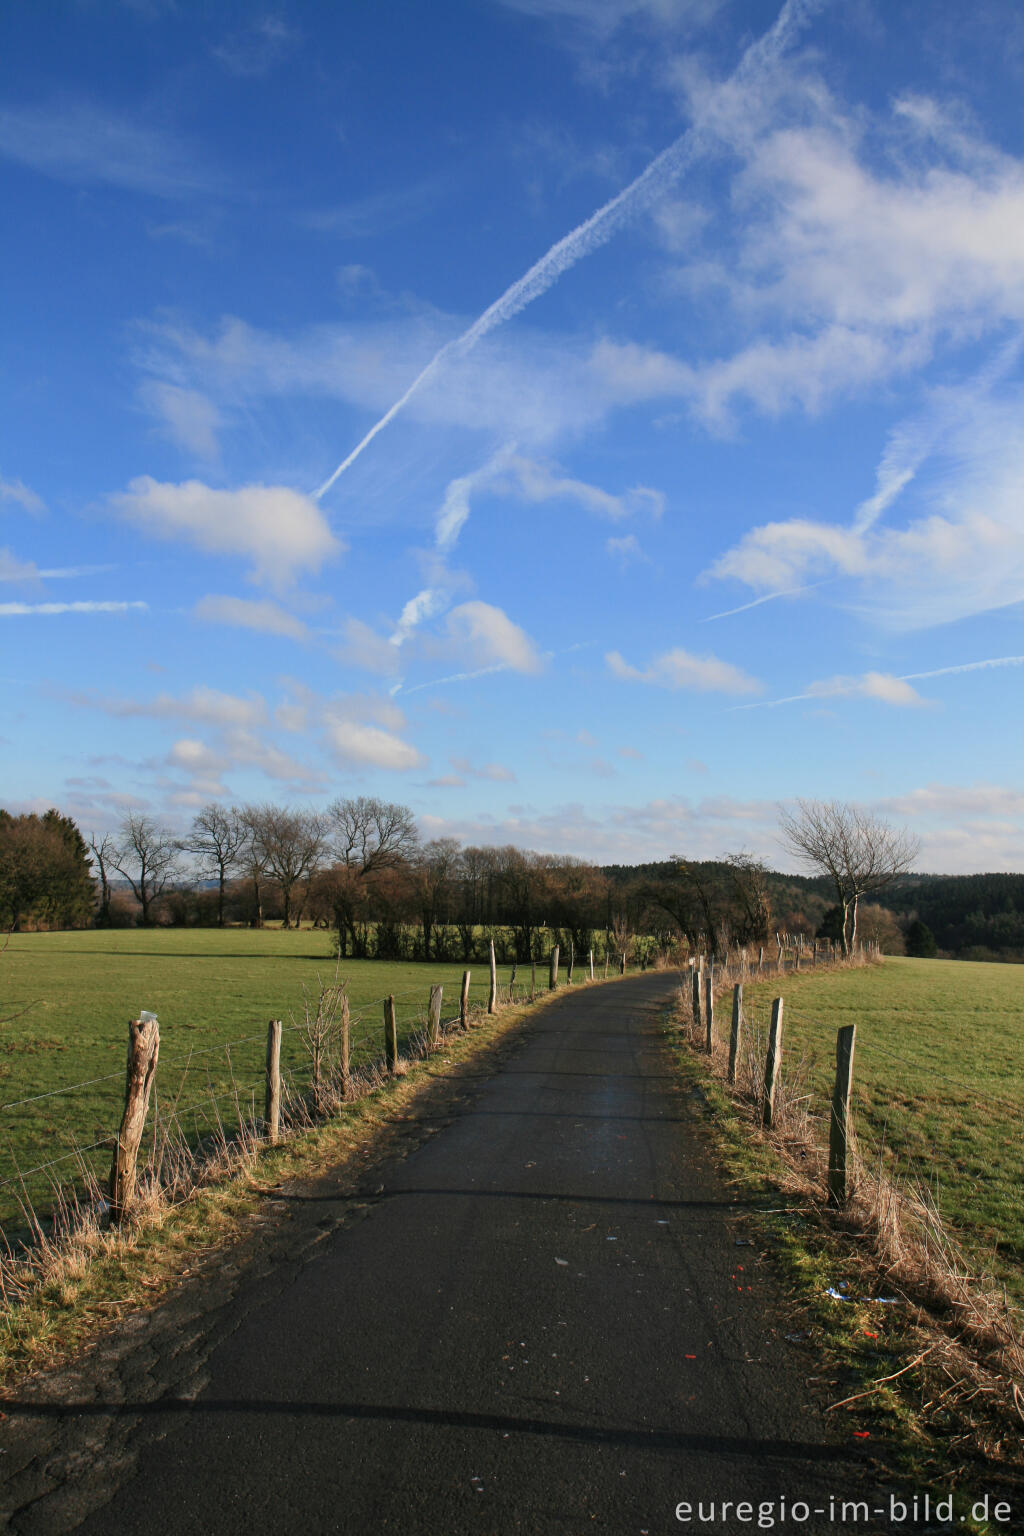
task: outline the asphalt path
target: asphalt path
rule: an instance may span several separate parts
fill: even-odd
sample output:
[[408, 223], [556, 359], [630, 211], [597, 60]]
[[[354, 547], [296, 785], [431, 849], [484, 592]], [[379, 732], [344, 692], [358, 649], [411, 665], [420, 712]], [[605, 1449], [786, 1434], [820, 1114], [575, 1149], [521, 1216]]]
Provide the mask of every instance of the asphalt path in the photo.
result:
[[[566, 995], [536, 1015], [494, 1072], [475, 1082], [454, 1116], [411, 1150], [375, 1168], [356, 1222], [337, 1190], [313, 1185], [277, 1202], [286, 1213], [273, 1259], [235, 1277], [229, 1300], [148, 1346], [150, 1376], [165, 1374], [156, 1394], [77, 1392], [73, 1380], [22, 1405], [22, 1415], [59, 1436], [45, 1457], [26, 1451], [10, 1465], [47, 1481], [11, 1502], [11, 1529], [26, 1535], [74, 1529], [102, 1536], [232, 1536], [264, 1530], [444, 1536], [606, 1532], [624, 1536], [660, 1536], [675, 1530], [758, 1530], [758, 1506], [771, 1505], [780, 1530], [846, 1531], [829, 1504], [860, 1497], [867, 1470], [845, 1423], [828, 1417], [807, 1378], [813, 1359], [785, 1341], [789, 1304], [784, 1284], [748, 1237], [752, 1214], [713, 1165], [704, 1111], [674, 1070], [663, 1021], [675, 980], [653, 974]], [[288, 1249], [288, 1214], [318, 1236], [298, 1254]], [[794, 1524], [779, 1518], [783, 1498], [822, 1513]], [[125, 1430], [115, 1449], [107, 1431], [115, 1419]], [[873, 1520], [849, 1525], [861, 1533], [887, 1527]], [[676, 1519], [679, 1504], [693, 1506], [690, 1522]]]

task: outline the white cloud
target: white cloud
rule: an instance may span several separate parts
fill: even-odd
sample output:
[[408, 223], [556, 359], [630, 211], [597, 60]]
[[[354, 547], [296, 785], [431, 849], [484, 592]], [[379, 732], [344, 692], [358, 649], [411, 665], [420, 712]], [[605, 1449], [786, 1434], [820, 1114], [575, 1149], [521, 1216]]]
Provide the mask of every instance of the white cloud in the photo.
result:
[[157, 482], [147, 475], [131, 481], [128, 491], [110, 498], [119, 513], [148, 533], [164, 538], [182, 538], [208, 553], [241, 555], [252, 562], [254, 579], [280, 585], [293, 580], [300, 571], [318, 571], [325, 561], [343, 551], [344, 544], [332, 533], [315, 500], [288, 487], [253, 484], [233, 490], [216, 490], [195, 479], [179, 484]]
[[213, 49], [213, 54], [229, 73], [237, 77], [255, 79], [264, 77], [290, 52], [299, 44], [302, 35], [278, 17], [267, 15], [255, 20], [242, 31], [235, 33]]
[[620, 561], [624, 565], [634, 562], [641, 562], [650, 563], [649, 557], [644, 552], [635, 535], [630, 534], [622, 537], [609, 537], [606, 542], [606, 549], [609, 554]]
[[309, 638], [309, 630], [304, 623], [273, 602], [243, 599], [231, 596], [210, 594], [199, 600], [193, 610], [194, 616], [201, 621], [224, 624], [268, 634], [303, 641]]
[[142, 600], [124, 601], [105, 601], [84, 600], [71, 602], [46, 602], [31, 604], [16, 602], [0, 603], [0, 616], [44, 616], [68, 614], [107, 614], [146, 611], [149, 605]]
[[82, 102], [0, 109], [0, 155], [48, 176], [74, 184], [104, 184], [163, 197], [178, 197], [214, 187], [213, 178], [200, 169], [203, 157], [198, 147], [172, 135], [133, 122], [114, 113]]
[[460, 605], [447, 614], [448, 649], [465, 657], [481, 669], [497, 666], [532, 675], [542, 670], [543, 660], [530, 637], [499, 608], [477, 600]]
[[81, 693], [72, 695], [73, 702], [85, 707], [96, 708], [112, 716], [125, 718], [142, 717], [179, 719], [225, 727], [250, 727], [263, 724], [267, 718], [267, 702], [258, 694], [251, 694], [246, 698], [225, 693], [201, 684], [182, 697], [162, 693], [149, 700], [109, 697]]
[[325, 732], [327, 743], [334, 756], [342, 763], [404, 772], [423, 766], [425, 759], [413, 746], [394, 734], [378, 727], [351, 720], [344, 719], [328, 722]]
[[617, 651], [608, 652], [605, 659], [611, 674], [622, 680], [641, 682], [675, 690], [682, 688], [705, 692], [721, 692], [733, 694], [757, 692], [761, 685], [740, 669], [713, 656], [697, 656], [680, 648], [675, 648], [655, 658], [647, 669], [641, 670], [627, 663]]
[[336, 657], [344, 664], [382, 676], [394, 675], [399, 668], [400, 660], [398, 648], [362, 621], [350, 617], [345, 624], [345, 642], [335, 652]]
[[216, 460], [219, 454], [218, 432], [222, 424], [221, 412], [201, 391], [156, 380], [143, 382], [140, 392], [144, 405], [160, 420], [164, 434], [191, 453], [207, 461]]
[[0, 582], [11, 583], [38, 582], [40, 578], [40, 572], [34, 563], [22, 561], [11, 552], [9, 548], [0, 548]]
[[464, 757], [453, 756], [448, 760], [459, 775], [492, 782], [515, 782], [516, 776], [512, 770], [501, 764], [494, 762], [488, 763], [480, 767], [474, 767], [468, 758]]
[[20, 480], [10, 481], [0, 478], [0, 503], [11, 502], [22, 507], [25, 511], [35, 514], [45, 512], [45, 505], [40, 497]]
[[807, 696], [818, 698], [844, 696], [874, 699], [892, 705], [907, 707], [922, 707], [926, 702], [905, 679], [874, 671], [870, 671], [859, 677], [838, 676], [809, 684], [806, 691]]

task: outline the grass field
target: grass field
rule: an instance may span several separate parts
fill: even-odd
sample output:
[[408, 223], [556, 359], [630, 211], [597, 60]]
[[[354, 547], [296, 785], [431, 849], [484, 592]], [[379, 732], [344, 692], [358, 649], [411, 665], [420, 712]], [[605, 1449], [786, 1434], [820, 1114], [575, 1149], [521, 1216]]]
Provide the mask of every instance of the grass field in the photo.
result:
[[[298, 1024], [304, 994], [336, 980], [330, 935], [322, 930], [169, 930], [165, 929], [13, 935], [0, 961], [0, 1049], [0, 1227], [11, 1231], [23, 1226], [22, 1179], [39, 1213], [49, 1210], [53, 1181], [76, 1176], [72, 1148], [86, 1148], [117, 1131], [122, 1104], [128, 1020], [146, 1008], [159, 1016], [161, 1040], [157, 1088], [160, 1105], [177, 1098], [179, 1115], [195, 1137], [209, 1133], [219, 1114], [228, 1126], [237, 1122], [236, 1100], [262, 1103], [266, 1026], [272, 1016], [285, 1021], [281, 1064], [287, 1079], [303, 1087], [310, 1069]], [[352, 1012], [352, 1064], [381, 1052], [383, 996], [394, 992], [401, 1048], [422, 1021], [431, 984], [444, 984], [443, 1016], [457, 1014], [461, 966], [345, 961], [337, 974], [346, 984]], [[487, 1002], [487, 967], [474, 967], [470, 1002]], [[91, 1168], [106, 1174], [110, 1151], [95, 1147], [86, 1157]], [[499, 968], [499, 985], [508, 985], [509, 968]], [[520, 968], [519, 979], [529, 985], [529, 969]]]
[[851, 1022], [857, 1025], [854, 1077], [855, 1122], [862, 1152], [869, 1155], [883, 1145], [888, 1157], [931, 1187], [941, 1211], [960, 1238], [971, 1260], [998, 1276], [1024, 1301], [1024, 966], [889, 958], [882, 965], [829, 974], [806, 973], [744, 987], [745, 1014], [762, 1027], [772, 995], [784, 996], [784, 1057], [791, 1062], [806, 1056], [819, 1112], [825, 1115], [834, 1074], [836, 1029]]

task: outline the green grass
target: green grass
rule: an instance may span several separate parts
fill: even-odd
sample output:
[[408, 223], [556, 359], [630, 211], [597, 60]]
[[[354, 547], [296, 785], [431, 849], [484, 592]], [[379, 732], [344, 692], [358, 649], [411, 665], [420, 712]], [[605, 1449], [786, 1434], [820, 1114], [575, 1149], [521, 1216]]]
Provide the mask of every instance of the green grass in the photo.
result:
[[[23, 1225], [19, 1169], [37, 1212], [49, 1210], [53, 1180], [75, 1178], [76, 1162], [66, 1154], [115, 1134], [121, 1114], [128, 1020], [146, 1008], [159, 1016], [161, 1037], [157, 1101], [166, 1107], [177, 1097], [182, 1121], [196, 1138], [210, 1132], [219, 1115], [228, 1127], [237, 1122], [237, 1103], [262, 1106], [266, 1025], [271, 1016], [285, 1021], [281, 1064], [287, 1080], [302, 1088], [310, 1071], [299, 1031], [288, 1026], [301, 1019], [303, 992], [335, 981], [330, 935], [322, 930], [161, 930], [14, 934], [0, 962], [0, 1050], [0, 1226], [10, 1233]], [[401, 1047], [422, 1021], [431, 984], [445, 985], [443, 1016], [457, 1013], [461, 966], [347, 960], [337, 974], [346, 982], [352, 1011], [353, 1064], [382, 1050], [382, 997], [395, 993]], [[486, 1002], [487, 967], [473, 966], [470, 1003]], [[105, 1176], [110, 1152], [98, 1147], [86, 1155], [90, 1167]], [[499, 983], [507, 986], [510, 968], [500, 967]], [[519, 979], [529, 985], [529, 968], [520, 968]], [[86, 1082], [54, 1097], [39, 1097]], [[26, 1173], [59, 1158], [54, 1167]]]
[[784, 996], [784, 1059], [808, 1058], [818, 1110], [825, 1115], [834, 1075], [836, 1029], [855, 1022], [854, 1115], [862, 1152], [878, 1151], [930, 1186], [940, 1208], [975, 1263], [993, 1273], [1024, 1300], [1024, 1136], [1024, 968], [1007, 965], [889, 958], [880, 966], [814, 976], [813, 971], [744, 987], [745, 1015], [763, 1030], [771, 996]]

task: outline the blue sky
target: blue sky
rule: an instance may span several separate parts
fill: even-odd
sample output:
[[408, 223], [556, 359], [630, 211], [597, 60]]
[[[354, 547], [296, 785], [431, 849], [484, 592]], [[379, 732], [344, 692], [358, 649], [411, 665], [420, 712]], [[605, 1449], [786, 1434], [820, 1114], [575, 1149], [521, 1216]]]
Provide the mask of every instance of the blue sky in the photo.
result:
[[5, 708], [0, 734], [5, 805], [25, 809], [59, 805], [99, 832], [136, 805], [180, 827], [209, 799], [325, 803], [338, 794], [374, 793], [412, 805], [425, 832], [624, 861], [749, 849], [778, 864], [777, 805], [798, 796], [850, 799], [914, 828], [926, 869], [1024, 868], [1021, 699], [1024, 628], [1024, 14], [1008, 0], [832, 0], [412, 0], [272, 6], [70, 0], [65, 5], [6, 7], [0, 22], [0, 157], [3, 413], [0, 422], [0, 602]]

